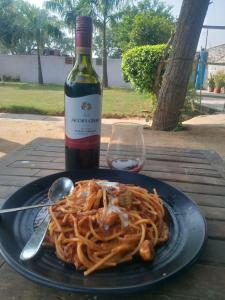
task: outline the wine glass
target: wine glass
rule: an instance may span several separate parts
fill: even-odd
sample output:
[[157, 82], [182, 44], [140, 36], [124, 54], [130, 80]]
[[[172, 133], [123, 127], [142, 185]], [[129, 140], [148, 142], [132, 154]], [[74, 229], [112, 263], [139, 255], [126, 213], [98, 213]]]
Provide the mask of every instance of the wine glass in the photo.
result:
[[123, 170], [135, 172], [139, 172], [142, 168], [144, 164], [145, 158], [145, 149], [143, 133], [143, 129], [142, 125], [136, 123], [128, 122], [120, 122], [112, 124], [112, 132], [108, 146], [106, 158], [109, 167], [113, 169]]

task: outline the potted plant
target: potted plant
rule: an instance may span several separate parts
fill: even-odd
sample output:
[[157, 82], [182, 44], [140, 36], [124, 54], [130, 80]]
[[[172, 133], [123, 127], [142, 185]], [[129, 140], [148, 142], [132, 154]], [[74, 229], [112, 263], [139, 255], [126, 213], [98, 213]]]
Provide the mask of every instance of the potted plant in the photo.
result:
[[215, 79], [215, 87], [214, 92], [219, 93], [221, 92], [221, 88], [223, 87], [225, 80], [225, 76], [224, 72], [220, 71], [216, 73], [214, 77]]
[[208, 90], [209, 92], [213, 92], [215, 87], [215, 81], [214, 77], [210, 72], [210, 76], [208, 80]]
[[222, 76], [221, 74], [222, 78], [222, 82], [223, 80], [221, 91], [223, 93], [225, 93], [225, 73], [223, 72]]

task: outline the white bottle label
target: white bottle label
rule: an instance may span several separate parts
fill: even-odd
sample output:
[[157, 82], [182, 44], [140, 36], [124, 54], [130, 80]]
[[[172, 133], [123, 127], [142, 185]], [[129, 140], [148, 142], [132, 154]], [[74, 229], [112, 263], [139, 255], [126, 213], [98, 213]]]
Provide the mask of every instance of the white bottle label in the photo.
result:
[[65, 95], [65, 132], [67, 137], [71, 139], [80, 139], [96, 135], [100, 135], [101, 125], [101, 95], [97, 94], [92, 94], [94, 95], [90, 95], [76, 98], [72, 98]]

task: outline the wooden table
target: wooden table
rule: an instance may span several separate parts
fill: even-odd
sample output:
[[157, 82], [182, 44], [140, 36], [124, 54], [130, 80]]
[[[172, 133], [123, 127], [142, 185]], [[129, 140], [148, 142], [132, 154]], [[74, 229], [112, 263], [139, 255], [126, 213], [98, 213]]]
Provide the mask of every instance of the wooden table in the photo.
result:
[[[206, 218], [208, 227], [208, 240], [206, 248], [197, 263], [180, 275], [156, 288], [137, 295], [122, 296], [118, 299], [160, 299], [165, 300], [174, 299], [225, 299], [225, 165], [221, 158], [214, 151], [207, 151], [171, 148], [152, 148], [147, 148], [147, 160], [142, 173], [165, 181], [180, 189], [197, 202]], [[0, 160], [0, 206], [4, 203], [5, 199], [25, 184], [37, 178], [63, 170], [64, 166], [64, 146], [62, 140], [37, 139], [13, 153], [6, 156]], [[96, 296], [67, 293], [35, 284], [18, 274], [0, 257], [0, 299], [5, 300], [11, 299], [36, 300], [55, 300], [80, 299], [84, 300], [93, 299], [115, 299], [115, 296]], [[106, 166], [105, 159], [106, 145], [102, 145], [101, 158], [101, 167]]]

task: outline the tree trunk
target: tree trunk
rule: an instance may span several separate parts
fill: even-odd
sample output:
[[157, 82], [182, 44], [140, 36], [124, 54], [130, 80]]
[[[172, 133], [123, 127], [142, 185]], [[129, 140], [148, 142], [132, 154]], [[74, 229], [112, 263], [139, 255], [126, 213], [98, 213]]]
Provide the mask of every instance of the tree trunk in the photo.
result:
[[152, 128], [156, 130], [172, 130], [177, 126], [184, 103], [189, 79], [195, 54], [204, 20], [210, 0], [183, 0], [183, 1], [172, 48], [174, 48], [168, 62], [163, 78], [161, 88], [159, 92], [157, 108], [154, 114]]
[[108, 88], [108, 83], [107, 66], [107, 57], [106, 40], [106, 17], [104, 17], [103, 24], [103, 61], [102, 68], [103, 66], [102, 73], [103, 76], [102, 81], [103, 87]]
[[157, 97], [159, 93], [162, 76], [162, 72], [165, 68], [167, 59], [168, 59], [170, 48], [171, 50], [171, 45], [172, 45], [175, 33], [176, 32], [172, 32], [170, 37], [168, 41], [164, 50], [163, 49], [163, 54], [157, 68], [154, 84], [153, 90]]
[[39, 84], [43, 84], [44, 83], [43, 80], [42, 69], [41, 65], [40, 50], [39, 46], [37, 46], [37, 50], [38, 64], [38, 82]]

